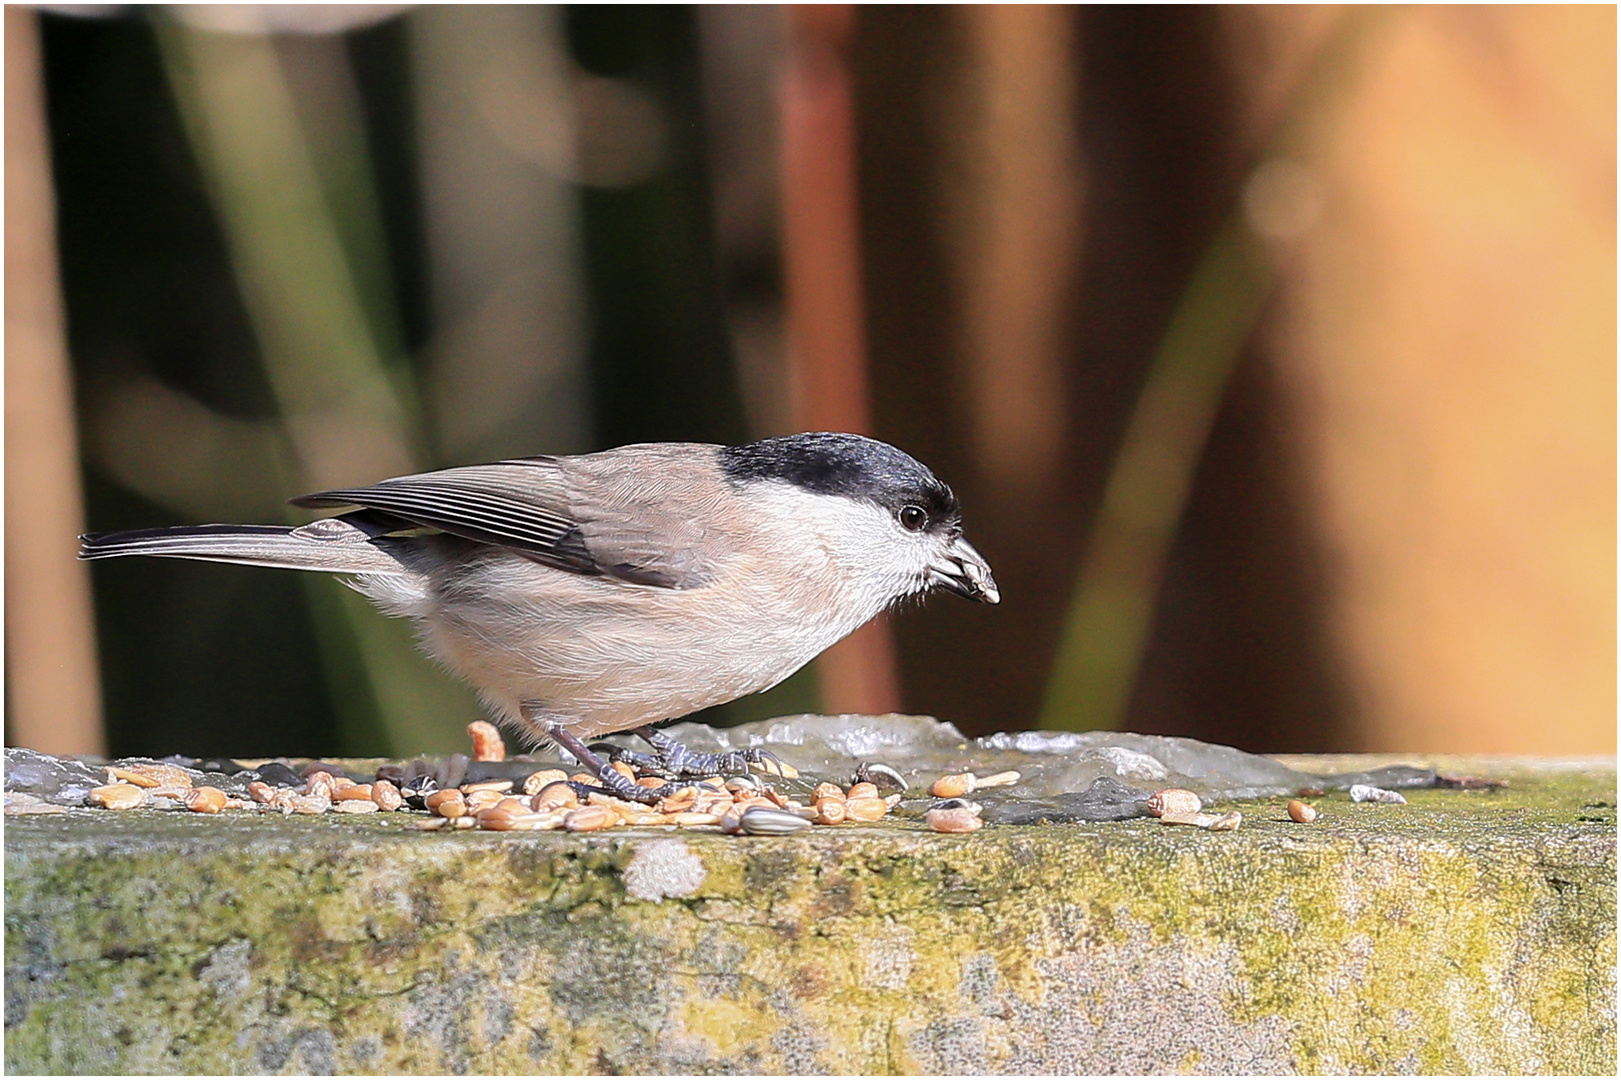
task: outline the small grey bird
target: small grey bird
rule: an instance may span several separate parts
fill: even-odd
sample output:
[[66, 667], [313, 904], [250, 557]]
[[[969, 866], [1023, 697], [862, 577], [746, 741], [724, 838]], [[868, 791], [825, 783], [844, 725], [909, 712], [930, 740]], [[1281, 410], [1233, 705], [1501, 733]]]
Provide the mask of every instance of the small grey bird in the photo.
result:
[[891, 445], [852, 434], [806, 433], [729, 447], [677, 443], [632, 445], [582, 456], [539, 456], [393, 478], [369, 487], [324, 491], [291, 500], [296, 506], [359, 508], [302, 526], [210, 525], [91, 534], [81, 537], [80, 559], [133, 555], [165, 556], [339, 573], [387, 614], [413, 619], [423, 648], [471, 684], [498, 720], [556, 741], [619, 796], [652, 803], [668, 791], [634, 786], [584, 743], [603, 734], [632, 730], [654, 746], [656, 766], [675, 777], [745, 769], [760, 753], [693, 754], [649, 725], [770, 688], [889, 606], [938, 587], [983, 603], [1000, 601], [988, 564], [962, 535], [960, 506], [951, 489], [919, 462]]

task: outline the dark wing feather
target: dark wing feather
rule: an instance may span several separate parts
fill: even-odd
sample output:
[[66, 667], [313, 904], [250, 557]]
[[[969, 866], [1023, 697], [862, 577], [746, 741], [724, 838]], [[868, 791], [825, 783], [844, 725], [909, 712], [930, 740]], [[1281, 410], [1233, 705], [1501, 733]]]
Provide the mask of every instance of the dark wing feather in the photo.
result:
[[[628, 448], [580, 457], [538, 457], [451, 469], [391, 479], [366, 488], [329, 490], [291, 500], [304, 507], [361, 506], [473, 541], [499, 546], [564, 570], [671, 588], [693, 587], [708, 579], [705, 561], [693, 545], [703, 536], [685, 507], [671, 504], [670, 491], [690, 490], [672, 481], [671, 466], [688, 471], [695, 465], [673, 447]], [[713, 475], [713, 468], [699, 468], [698, 477]]]

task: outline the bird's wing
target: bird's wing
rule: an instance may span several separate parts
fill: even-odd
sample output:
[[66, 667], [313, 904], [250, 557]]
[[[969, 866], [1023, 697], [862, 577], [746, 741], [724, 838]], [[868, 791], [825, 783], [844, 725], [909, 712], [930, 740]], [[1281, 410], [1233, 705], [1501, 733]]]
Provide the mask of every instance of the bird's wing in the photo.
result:
[[724, 487], [713, 464], [713, 447], [669, 445], [636, 447], [577, 457], [536, 457], [437, 471], [386, 480], [370, 487], [324, 491], [291, 500], [296, 505], [310, 507], [359, 506], [466, 539], [505, 548], [560, 569], [667, 588], [691, 588], [710, 580], [714, 553], [705, 551], [699, 504], [721, 495]]

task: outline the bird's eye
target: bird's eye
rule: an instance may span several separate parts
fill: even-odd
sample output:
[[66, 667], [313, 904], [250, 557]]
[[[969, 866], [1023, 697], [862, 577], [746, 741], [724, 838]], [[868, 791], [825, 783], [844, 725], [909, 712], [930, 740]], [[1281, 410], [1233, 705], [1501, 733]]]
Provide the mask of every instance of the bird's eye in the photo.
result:
[[915, 505], [908, 505], [901, 509], [898, 516], [903, 527], [910, 531], [921, 531], [928, 523], [928, 516], [925, 510]]

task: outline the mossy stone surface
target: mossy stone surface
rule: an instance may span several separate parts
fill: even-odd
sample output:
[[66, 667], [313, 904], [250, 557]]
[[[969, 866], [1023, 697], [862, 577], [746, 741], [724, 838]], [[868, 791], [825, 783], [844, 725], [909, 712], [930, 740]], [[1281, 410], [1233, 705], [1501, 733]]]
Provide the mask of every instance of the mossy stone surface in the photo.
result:
[[1324, 815], [1309, 826], [1288, 821], [1281, 799], [1229, 804], [1245, 814], [1239, 832], [1213, 833], [1144, 820], [1091, 825], [991, 826], [970, 835], [936, 835], [911, 822], [823, 828], [781, 838], [644, 830], [588, 834], [407, 832], [403, 815], [301, 817], [88, 810], [5, 821], [5, 1063], [9, 1072], [106, 1073], [1212, 1072], [1610, 1073], [1615, 1063], [1615, 766], [1569, 769], [1499, 761], [1453, 764], [1515, 778], [1507, 789], [1407, 791], [1407, 806], [1352, 804], [1342, 795], [1315, 800]]

